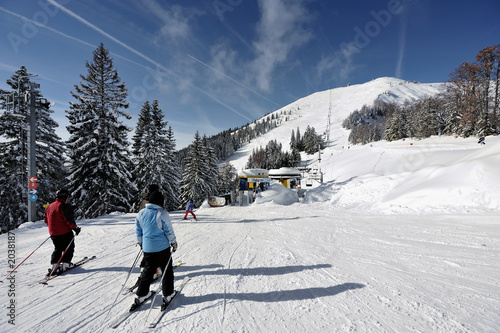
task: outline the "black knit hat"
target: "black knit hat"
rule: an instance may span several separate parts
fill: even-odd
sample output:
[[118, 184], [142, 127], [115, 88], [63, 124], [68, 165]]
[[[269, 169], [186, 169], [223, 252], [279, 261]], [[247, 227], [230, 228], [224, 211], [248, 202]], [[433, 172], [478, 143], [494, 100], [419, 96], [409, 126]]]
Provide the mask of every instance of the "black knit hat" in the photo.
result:
[[164, 203], [164, 197], [162, 193], [158, 191], [154, 191], [156, 192], [151, 193], [148, 199], [149, 203], [159, 205], [157, 206], [163, 207]]
[[56, 198], [59, 198], [65, 200], [69, 197], [70, 194], [68, 190], [64, 189], [59, 189], [56, 193]]
[[150, 184], [148, 187], [148, 193], [152, 194], [154, 192], [159, 191], [159, 185], [155, 184]]

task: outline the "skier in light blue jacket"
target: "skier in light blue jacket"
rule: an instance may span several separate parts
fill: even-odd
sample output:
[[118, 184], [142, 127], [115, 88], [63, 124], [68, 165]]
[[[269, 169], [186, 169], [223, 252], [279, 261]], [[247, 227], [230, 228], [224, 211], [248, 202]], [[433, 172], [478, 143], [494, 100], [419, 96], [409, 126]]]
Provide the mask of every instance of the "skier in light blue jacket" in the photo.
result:
[[164, 202], [164, 196], [158, 191], [152, 193], [149, 198], [149, 202], [146, 207], [139, 212], [136, 218], [136, 231], [137, 241], [141, 246], [144, 253], [144, 261], [145, 265], [140, 277], [140, 281], [136, 293], [137, 297], [129, 310], [133, 311], [147, 298], [151, 295], [150, 286], [157, 268], [160, 267], [164, 273], [162, 279], [162, 290], [164, 302], [168, 303], [174, 294], [174, 277], [171, 256], [171, 252], [175, 252], [177, 248], [177, 243], [176, 238], [168, 212], [163, 208]]

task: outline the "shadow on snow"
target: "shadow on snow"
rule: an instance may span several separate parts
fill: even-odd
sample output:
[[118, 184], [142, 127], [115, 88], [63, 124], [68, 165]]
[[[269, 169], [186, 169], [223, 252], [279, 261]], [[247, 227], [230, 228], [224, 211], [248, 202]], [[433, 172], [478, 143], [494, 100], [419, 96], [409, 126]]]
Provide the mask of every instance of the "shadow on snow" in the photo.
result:
[[347, 291], [357, 289], [364, 288], [365, 285], [357, 283], [344, 283], [339, 285], [327, 287], [315, 287], [302, 289], [273, 291], [260, 293], [256, 292], [248, 293], [215, 293], [198, 296], [188, 296], [184, 295], [184, 299], [183, 304], [192, 304], [208, 302], [212, 302], [223, 299], [262, 302], [278, 302], [304, 300], [330, 296], [334, 296]]

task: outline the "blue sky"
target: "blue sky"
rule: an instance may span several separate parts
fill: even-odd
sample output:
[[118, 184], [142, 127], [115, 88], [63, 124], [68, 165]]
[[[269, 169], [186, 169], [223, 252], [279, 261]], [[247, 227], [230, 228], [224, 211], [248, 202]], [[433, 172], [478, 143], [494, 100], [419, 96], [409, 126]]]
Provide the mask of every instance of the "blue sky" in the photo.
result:
[[110, 51], [121, 79], [126, 82], [129, 93], [130, 111], [134, 118], [128, 123], [132, 128], [137, 120], [137, 115], [144, 101], [158, 99], [169, 123], [173, 128], [179, 149], [192, 142], [195, 131], [209, 135], [243, 125], [309, 94], [343, 85], [363, 83], [382, 76], [388, 76], [423, 82], [443, 82], [462, 61], [472, 61], [480, 49], [500, 43], [500, 0], [459, 1], [455, 0], [390, 0], [378, 1], [320, 0], [167, 0], [56, 0], [1, 0], [0, 5], [0, 88], [7, 89], [6, 80], [22, 65], [36, 75], [44, 97], [55, 102], [53, 117], [61, 126], [58, 132], [63, 139], [67, 139], [65, 111], [72, 98], [70, 93], [80, 81], [80, 74], [87, 75], [86, 61], [92, 62], [92, 53], [101, 42]]

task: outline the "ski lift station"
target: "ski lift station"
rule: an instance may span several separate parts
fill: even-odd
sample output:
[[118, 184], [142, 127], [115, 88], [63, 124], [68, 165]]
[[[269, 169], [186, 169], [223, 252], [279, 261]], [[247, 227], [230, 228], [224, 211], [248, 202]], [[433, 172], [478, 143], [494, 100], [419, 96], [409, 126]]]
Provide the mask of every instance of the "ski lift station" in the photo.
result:
[[238, 172], [239, 184], [239, 202], [241, 206], [246, 196], [246, 204], [250, 204], [253, 202], [254, 194], [259, 191], [263, 191], [269, 187], [270, 180], [269, 175], [269, 170], [265, 169], [246, 169]]
[[239, 171], [238, 175], [239, 181], [239, 205], [248, 205], [253, 203], [257, 194], [269, 188], [271, 181], [276, 181], [280, 183], [285, 187], [289, 189], [299, 189], [300, 187], [301, 172], [297, 169], [281, 167], [283, 168], [270, 170], [264, 169], [247, 169]]
[[301, 177], [301, 173], [298, 169], [290, 168], [283, 167], [279, 169], [273, 169], [269, 170], [269, 178], [277, 180], [285, 187], [291, 189], [296, 189], [300, 184]]
[[244, 191], [249, 190], [253, 191], [260, 187], [261, 191], [269, 187], [269, 181], [270, 183], [269, 174], [269, 170], [265, 169], [246, 169], [239, 171], [238, 176], [240, 183], [240, 191]]

